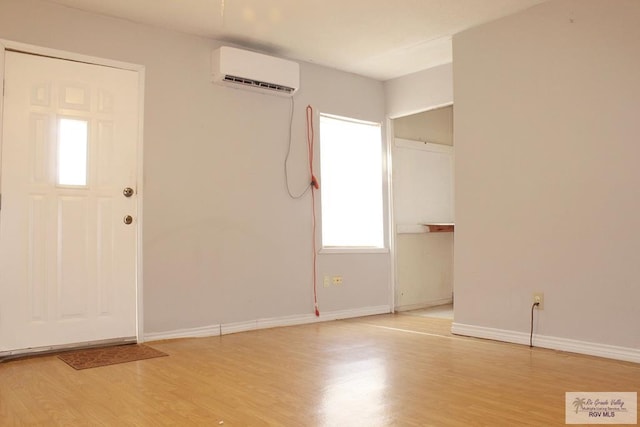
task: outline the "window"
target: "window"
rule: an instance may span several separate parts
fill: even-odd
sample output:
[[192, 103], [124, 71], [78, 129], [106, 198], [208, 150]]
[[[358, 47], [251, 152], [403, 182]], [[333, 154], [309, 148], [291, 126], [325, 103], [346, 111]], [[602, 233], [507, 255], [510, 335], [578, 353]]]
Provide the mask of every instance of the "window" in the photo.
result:
[[87, 156], [88, 134], [88, 122], [83, 120], [69, 119], [63, 118], [59, 120], [58, 139], [57, 178], [58, 185], [69, 186], [86, 186], [87, 182]]
[[322, 222], [322, 243], [324, 248], [384, 248], [383, 195], [383, 154], [380, 124], [359, 121], [321, 114], [320, 119], [321, 202]]

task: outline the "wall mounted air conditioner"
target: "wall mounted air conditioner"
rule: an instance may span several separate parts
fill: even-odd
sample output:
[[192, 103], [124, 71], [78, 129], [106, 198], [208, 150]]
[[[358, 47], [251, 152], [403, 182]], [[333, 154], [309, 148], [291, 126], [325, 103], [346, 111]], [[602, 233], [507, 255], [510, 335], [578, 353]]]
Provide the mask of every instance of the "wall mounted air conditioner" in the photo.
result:
[[229, 47], [221, 47], [213, 51], [212, 58], [212, 74], [214, 82], [237, 88], [243, 88], [281, 96], [291, 96], [299, 89], [299, 63], [245, 50]]

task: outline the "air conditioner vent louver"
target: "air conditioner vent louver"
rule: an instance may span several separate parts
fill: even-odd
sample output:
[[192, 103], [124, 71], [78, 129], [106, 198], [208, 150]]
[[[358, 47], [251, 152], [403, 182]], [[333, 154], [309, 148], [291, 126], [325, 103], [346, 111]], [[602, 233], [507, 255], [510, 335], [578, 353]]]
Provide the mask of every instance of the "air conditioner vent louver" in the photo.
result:
[[300, 88], [300, 74], [299, 63], [258, 53], [230, 47], [223, 46], [213, 51], [212, 56], [212, 78], [213, 82], [241, 89], [247, 89], [273, 95], [292, 96]]
[[235, 76], [229, 75], [225, 75], [223, 80], [227, 82], [231, 82], [248, 86], [258, 88], [272, 90], [278, 92], [283, 92], [288, 94], [292, 94], [296, 89], [289, 87], [271, 83], [264, 82], [256, 80]]

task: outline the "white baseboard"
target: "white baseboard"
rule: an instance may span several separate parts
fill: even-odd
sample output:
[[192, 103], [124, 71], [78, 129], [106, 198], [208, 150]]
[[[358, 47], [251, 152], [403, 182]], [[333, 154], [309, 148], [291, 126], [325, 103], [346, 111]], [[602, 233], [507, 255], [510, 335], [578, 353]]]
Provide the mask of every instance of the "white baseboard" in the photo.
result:
[[[631, 362], [640, 363], [640, 349], [629, 348], [588, 342], [549, 336], [534, 335], [533, 342], [533, 346], [544, 348], [588, 355]], [[529, 345], [529, 334], [527, 333], [470, 325], [457, 323], [452, 323], [452, 330], [453, 334], [520, 344]]]
[[170, 331], [153, 333], [148, 333], [144, 335], [145, 342], [169, 339], [203, 337], [223, 335], [261, 329], [290, 326], [351, 318], [390, 313], [391, 311], [390, 306], [386, 305], [384, 306], [377, 306], [335, 311], [323, 313], [322, 311], [318, 318], [313, 314], [309, 314], [260, 319], [243, 322], [237, 322], [187, 329], [182, 329]]
[[453, 298], [445, 298], [443, 299], [433, 300], [431, 301], [412, 304], [397, 306], [395, 309], [396, 312], [415, 310], [444, 305], [453, 304]]
[[171, 331], [146, 333], [144, 335], [144, 342], [181, 338], [191, 338], [215, 336], [220, 335], [221, 329], [221, 325], [211, 325], [209, 326], [185, 329], [180, 329]]

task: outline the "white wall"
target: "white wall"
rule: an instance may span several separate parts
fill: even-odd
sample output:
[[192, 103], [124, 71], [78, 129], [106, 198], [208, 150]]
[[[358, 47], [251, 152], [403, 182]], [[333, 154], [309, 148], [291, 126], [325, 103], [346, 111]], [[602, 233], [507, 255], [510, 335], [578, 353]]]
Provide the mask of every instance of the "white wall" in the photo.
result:
[[384, 82], [387, 117], [396, 118], [451, 104], [453, 100], [452, 65], [449, 63]]
[[453, 144], [453, 105], [448, 105], [450, 106], [438, 108], [407, 116], [399, 117], [393, 120], [393, 130], [396, 138], [400, 138], [452, 146]]
[[546, 304], [536, 323], [537, 336], [560, 339], [560, 347], [571, 340], [634, 349], [636, 360], [640, 360], [640, 170], [639, 163], [640, 109], [640, 2], [633, 0], [556, 0], [454, 36], [454, 67], [456, 172], [455, 323], [466, 325], [528, 335], [530, 309], [533, 291], [544, 291]]
[[[146, 71], [144, 166], [144, 332], [154, 333], [266, 318], [303, 315], [313, 312], [311, 248], [311, 203], [309, 197], [299, 201], [289, 200], [284, 186], [283, 159], [286, 154], [290, 100], [212, 85], [209, 76], [210, 52], [219, 42], [83, 12], [35, 0], [1, 0], [0, 5], [0, 38], [144, 65]], [[383, 123], [385, 115], [384, 90], [381, 82], [309, 64], [301, 64], [301, 90], [297, 96], [293, 130], [292, 179], [295, 192], [306, 184], [305, 107], [309, 103], [318, 111]], [[320, 309], [323, 313], [389, 305], [390, 267], [389, 253], [355, 255], [320, 255], [318, 272], [344, 275], [344, 286], [318, 290]]]
[[411, 310], [426, 307], [451, 303], [453, 287], [453, 233], [406, 233], [397, 235], [397, 280], [395, 305], [398, 311]]

